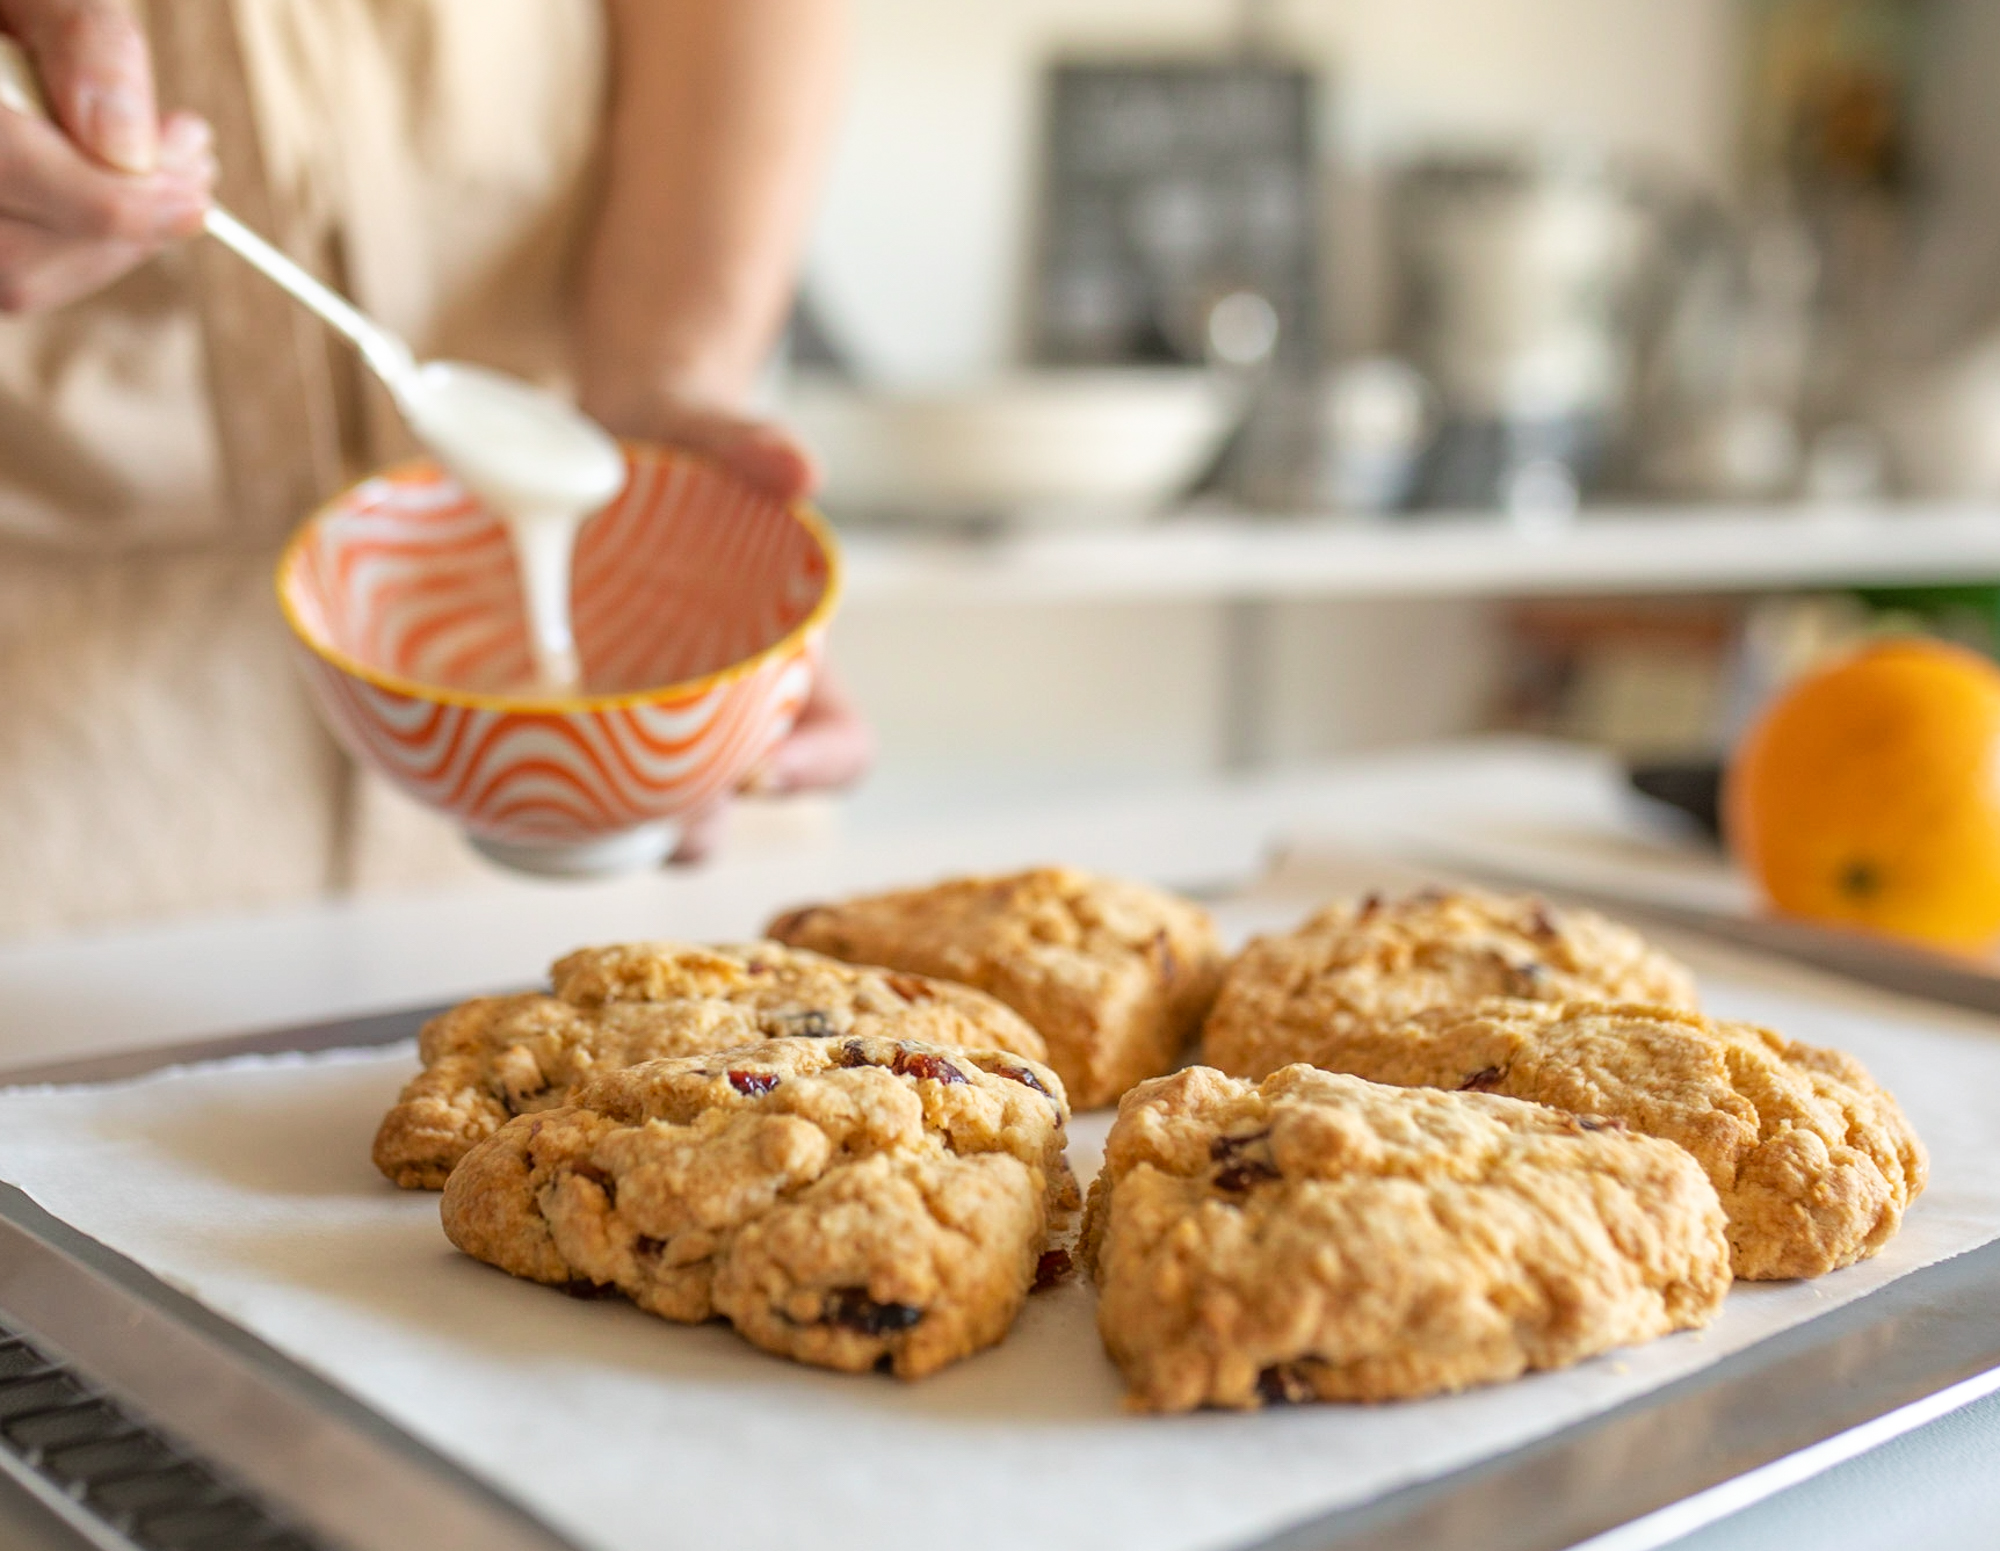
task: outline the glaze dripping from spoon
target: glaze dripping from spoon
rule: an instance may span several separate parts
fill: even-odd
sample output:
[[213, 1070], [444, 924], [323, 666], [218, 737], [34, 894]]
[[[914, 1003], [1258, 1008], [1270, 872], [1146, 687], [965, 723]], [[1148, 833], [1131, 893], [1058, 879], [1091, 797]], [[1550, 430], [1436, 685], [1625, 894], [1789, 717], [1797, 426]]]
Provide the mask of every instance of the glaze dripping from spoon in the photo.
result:
[[[582, 523], [622, 490], [627, 475], [622, 450], [608, 432], [553, 393], [487, 367], [452, 361], [419, 362], [406, 341], [328, 287], [218, 204], [204, 214], [204, 229], [346, 336], [388, 389], [413, 432], [461, 483], [493, 510], [508, 528], [522, 584], [533, 668], [532, 694], [567, 697], [584, 689], [570, 614], [570, 586], [576, 534]], [[51, 117], [32, 62], [14, 39], [0, 34], [0, 108], [50, 123]]]

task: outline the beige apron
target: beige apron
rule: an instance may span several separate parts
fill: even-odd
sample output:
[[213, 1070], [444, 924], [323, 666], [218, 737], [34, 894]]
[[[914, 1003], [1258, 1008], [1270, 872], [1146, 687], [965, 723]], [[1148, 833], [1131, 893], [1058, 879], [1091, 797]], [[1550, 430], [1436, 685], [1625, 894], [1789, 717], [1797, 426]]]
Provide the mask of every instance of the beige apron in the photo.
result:
[[[0, 321], [0, 706], [0, 934], [296, 898], [330, 889], [427, 880], [464, 866], [448, 835], [356, 779], [305, 706], [271, 596], [270, 569], [286, 531], [341, 482], [408, 449], [386, 401], [337, 340], [217, 244], [196, 242], [145, 267], [98, 297], [46, 317]], [[199, 109], [217, 126], [224, 203], [432, 354], [473, 358], [550, 381], [564, 374], [570, 280], [605, 96], [600, 0], [154, 0], [148, 19], [165, 104]]]

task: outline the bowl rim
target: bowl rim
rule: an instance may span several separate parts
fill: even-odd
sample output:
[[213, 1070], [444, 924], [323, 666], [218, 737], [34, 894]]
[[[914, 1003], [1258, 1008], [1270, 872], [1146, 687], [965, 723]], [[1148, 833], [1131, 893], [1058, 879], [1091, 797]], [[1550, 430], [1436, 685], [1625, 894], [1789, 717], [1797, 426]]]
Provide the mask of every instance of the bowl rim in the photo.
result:
[[[316, 527], [364, 486], [378, 480], [393, 480], [420, 471], [449, 474], [435, 458], [418, 456], [392, 463], [349, 482], [302, 519], [289, 537], [275, 566], [274, 585], [279, 607], [294, 638], [324, 662], [348, 675], [383, 691], [426, 702], [513, 714], [556, 716], [618, 711], [698, 694], [751, 674], [775, 657], [795, 651], [811, 634], [826, 627], [844, 588], [844, 560], [831, 522], [815, 507], [804, 499], [783, 503], [785, 512], [803, 527], [819, 549], [828, 570], [820, 598], [806, 617], [781, 637], [748, 656], [702, 675], [636, 691], [593, 695], [549, 696], [494, 694], [435, 685], [369, 666], [316, 637], [304, 624], [286, 591], [299, 552]], [[620, 447], [708, 468], [730, 479], [738, 478], [712, 458], [680, 448], [621, 438]]]

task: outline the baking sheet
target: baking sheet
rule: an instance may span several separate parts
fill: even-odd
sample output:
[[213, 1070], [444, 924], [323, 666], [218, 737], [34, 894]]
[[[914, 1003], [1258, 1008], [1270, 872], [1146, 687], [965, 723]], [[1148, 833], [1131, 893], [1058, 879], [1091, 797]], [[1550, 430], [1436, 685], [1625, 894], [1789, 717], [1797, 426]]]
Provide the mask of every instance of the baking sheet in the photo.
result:
[[[813, 1541], [834, 1546], [1208, 1547], [1243, 1544], [1304, 1518], [1484, 1458], [1646, 1392], [1921, 1266], [2000, 1236], [2000, 1184], [1990, 1166], [2000, 1126], [1985, 1100], [2000, 1072], [1994, 1024], [1833, 984], [1806, 973], [1676, 944], [1698, 961], [1711, 1006], [1855, 1051], [1898, 1092], [1934, 1151], [1934, 1185], [1883, 1257], [1813, 1284], [1738, 1288], [1717, 1326], [1511, 1385], [1418, 1404], [1159, 1419], [1124, 1416], [1092, 1326], [1089, 1294], [1076, 1285], [1035, 1298], [1005, 1345], [919, 1385], [823, 1373], [765, 1357], [719, 1327], [670, 1327], [617, 1303], [576, 1303], [455, 1256], [437, 1229], [435, 1198], [392, 1191], [367, 1166], [366, 1142], [411, 1061], [407, 1049], [247, 1060], [169, 1072], [119, 1086], [0, 1095], [0, 1173], [45, 1206], [316, 1369], [583, 1541], [608, 1546], [751, 1546]], [[1086, 1117], [1071, 1152], [1082, 1173], [1093, 1168], [1107, 1117]], [[1297, 908], [1267, 901], [1273, 924]]]

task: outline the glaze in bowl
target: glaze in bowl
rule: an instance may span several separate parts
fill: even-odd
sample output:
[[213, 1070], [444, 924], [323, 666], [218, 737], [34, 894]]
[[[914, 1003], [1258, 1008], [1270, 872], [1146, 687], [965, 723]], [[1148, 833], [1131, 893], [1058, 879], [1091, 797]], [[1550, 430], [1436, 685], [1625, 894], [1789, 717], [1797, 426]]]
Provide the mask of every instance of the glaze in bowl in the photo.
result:
[[573, 624], [589, 693], [553, 698], [518, 689], [533, 677], [522, 591], [507, 533], [495, 516], [432, 462], [418, 460], [363, 479], [306, 519], [280, 559], [276, 587], [319, 709], [344, 747], [408, 794], [457, 821], [476, 848], [503, 864], [549, 874], [595, 874], [656, 863], [671, 846], [676, 823], [738, 788], [791, 727], [811, 687], [840, 585], [838, 551], [826, 523], [812, 509], [764, 495], [700, 458], [656, 447], [627, 445], [630, 478], [623, 494], [580, 529], [572, 592]]

